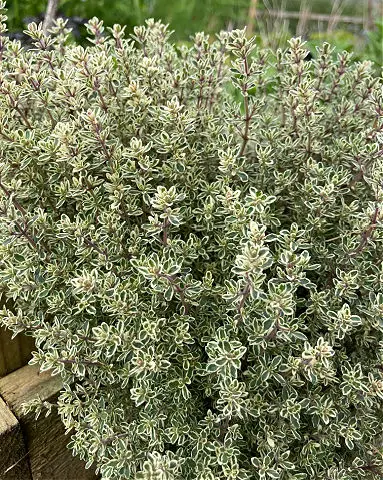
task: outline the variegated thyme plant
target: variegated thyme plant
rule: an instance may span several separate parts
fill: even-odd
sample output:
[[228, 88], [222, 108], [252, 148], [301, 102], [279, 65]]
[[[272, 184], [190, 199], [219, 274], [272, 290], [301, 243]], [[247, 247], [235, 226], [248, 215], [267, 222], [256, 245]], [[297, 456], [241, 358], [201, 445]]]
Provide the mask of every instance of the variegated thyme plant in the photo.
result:
[[[16, 333], [25, 331], [35, 337], [37, 346], [33, 361], [63, 377], [64, 387], [56, 406], [70, 434], [73, 453], [97, 465], [103, 479], [184, 480], [352, 480], [381, 477], [383, 466], [380, 450], [383, 414], [383, 229], [383, 101], [381, 80], [372, 74], [370, 63], [351, 63], [347, 52], [334, 61], [331, 46], [324, 44], [316, 60], [307, 60], [303, 41], [292, 38], [285, 51], [259, 52], [243, 30], [220, 34], [213, 43], [203, 34], [196, 34], [193, 47], [173, 46], [166, 26], [151, 19], [129, 39], [118, 25], [105, 33], [102, 22], [93, 18], [88, 26], [92, 44], [86, 48], [68, 44], [65, 24], [59, 20], [48, 37], [33, 23], [27, 29], [36, 46], [29, 50], [1, 36], [0, 119], [1, 288], [8, 305], [1, 310], [1, 322]], [[232, 83], [241, 97], [240, 104], [234, 99]]]

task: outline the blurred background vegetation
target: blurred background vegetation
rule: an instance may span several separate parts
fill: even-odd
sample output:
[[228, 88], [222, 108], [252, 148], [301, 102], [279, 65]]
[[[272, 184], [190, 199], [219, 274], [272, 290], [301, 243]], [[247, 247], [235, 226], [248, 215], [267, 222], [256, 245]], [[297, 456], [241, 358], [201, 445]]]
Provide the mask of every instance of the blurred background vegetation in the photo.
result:
[[[175, 32], [174, 40], [186, 42], [195, 31], [214, 33], [223, 29], [240, 28], [246, 25], [249, 32], [257, 34], [260, 42], [265, 46], [277, 47], [285, 45], [286, 39], [294, 35], [301, 35], [306, 39], [314, 55], [316, 45], [327, 41], [336, 46], [338, 50], [354, 51], [356, 60], [370, 59], [382, 67], [383, 61], [383, 0], [59, 0], [58, 14], [68, 18], [77, 42], [84, 42], [86, 36], [83, 24], [94, 15], [104, 20], [106, 25], [117, 23], [126, 25], [130, 31], [134, 25], [142, 24], [146, 18], [153, 17], [168, 23]], [[47, 0], [8, 0], [9, 30], [14, 37], [22, 39], [22, 31], [26, 23], [33, 21], [42, 21], [47, 5]]]

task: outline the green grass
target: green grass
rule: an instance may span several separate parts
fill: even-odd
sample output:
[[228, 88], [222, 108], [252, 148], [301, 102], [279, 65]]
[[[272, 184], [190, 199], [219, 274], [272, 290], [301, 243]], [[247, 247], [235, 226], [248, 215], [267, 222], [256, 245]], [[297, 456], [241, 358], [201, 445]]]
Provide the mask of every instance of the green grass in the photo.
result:
[[[60, 0], [60, 12], [70, 17], [76, 16], [86, 19], [96, 16], [103, 19], [106, 25], [123, 24], [131, 31], [134, 25], [142, 24], [146, 18], [153, 17], [168, 23], [175, 32], [173, 38], [177, 41], [187, 41], [193, 33], [201, 30], [211, 33], [228, 28], [241, 28], [247, 24], [250, 0], [179, 0], [175, 1], [165, 0]], [[336, 45], [339, 50], [345, 49], [355, 51], [355, 59], [370, 58], [378, 64], [382, 66], [383, 30], [383, 21], [379, 22], [376, 29], [368, 33], [363, 31], [363, 26], [340, 24], [334, 32], [327, 32], [327, 25], [310, 22], [308, 29], [310, 33], [308, 37], [310, 47], [315, 53], [315, 45], [327, 41]], [[366, 12], [366, 1], [342, 0], [258, 0], [258, 10], [277, 9], [296, 11], [306, 8], [313, 12], [330, 14], [334, 12], [345, 15], [363, 16]], [[259, 17], [253, 30], [259, 35], [261, 44], [275, 48], [286, 45], [285, 39], [296, 34], [297, 20], [288, 21]], [[10, 32], [24, 29], [23, 19], [41, 14], [45, 11], [47, 0], [11, 0], [8, 5], [9, 25]]]

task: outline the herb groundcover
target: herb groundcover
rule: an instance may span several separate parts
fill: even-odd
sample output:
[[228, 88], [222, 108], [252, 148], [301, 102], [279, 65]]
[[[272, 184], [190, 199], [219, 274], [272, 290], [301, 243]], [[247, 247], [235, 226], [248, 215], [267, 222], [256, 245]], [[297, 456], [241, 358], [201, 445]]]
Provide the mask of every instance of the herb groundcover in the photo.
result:
[[[71, 437], [70, 448], [90, 465], [95, 461], [103, 479], [214, 480], [218, 479], [345, 480], [380, 477], [383, 463], [381, 452], [383, 381], [383, 235], [381, 225], [383, 202], [383, 106], [382, 83], [368, 62], [353, 63], [346, 52], [335, 58], [331, 47], [326, 43], [310, 61], [301, 38], [291, 40], [284, 51], [269, 52], [256, 49], [254, 39], [247, 39], [244, 31], [223, 32], [214, 40], [197, 33], [192, 47], [172, 45], [167, 27], [150, 19], [130, 37], [117, 25], [105, 32], [102, 22], [93, 18], [88, 25], [91, 44], [86, 48], [69, 43], [65, 23], [60, 19], [47, 37], [35, 23], [27, 27], [35, 48], [23, 49], [19, 43], [1, 36], [0, 121], [0, 285], [8, 306], [1, 308], [1, 322], [16, 333], [25, 331], [37, 339], [33, 361], [63, 377], [64, 387], [56, 406]], [[32, 407], [40, 411], [43, 406], [37, 400]]]

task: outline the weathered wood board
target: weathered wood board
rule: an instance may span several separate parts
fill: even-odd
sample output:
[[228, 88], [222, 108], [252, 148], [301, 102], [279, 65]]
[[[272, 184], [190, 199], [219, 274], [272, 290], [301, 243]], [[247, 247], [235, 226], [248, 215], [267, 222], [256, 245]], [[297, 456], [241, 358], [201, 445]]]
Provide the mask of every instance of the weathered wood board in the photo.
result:
[[19, 423], [4, 401], [0, 397], [0, 480], [31, 480], [28, 458], [24, 444], [24, 440]]
[[61, 381], [59, 377], [52, 377], [49, 372], [39, 373], [38, 366], [26, 366], [0, 379], [0, 394], [19, 421], [24, 436], [26, 449], [28, 450], [31, 474], [33, 480], [93, 480], [97, 478], [92, 469], [85, 470], [84, 463], [77, 458], [72, 456], [71, 452], [66, 447], [70, 437], [64, 435], [64, 428], [58, 415], [54, 411], [46, 418], [43, 413], [36, 421], [33, 414], [24, 415], [22, 411], [22, 404], [38, 397], [43, 400], [53, 400], [61, 389]]
[[12, 332], [0, 326], [0, 377], [4, 376], [9, 373], [27, 364], [31, 356], [31, 351], [33, 350], [34, 344], [33, 338], [22, 334], [17, 335], [12, 341]]

